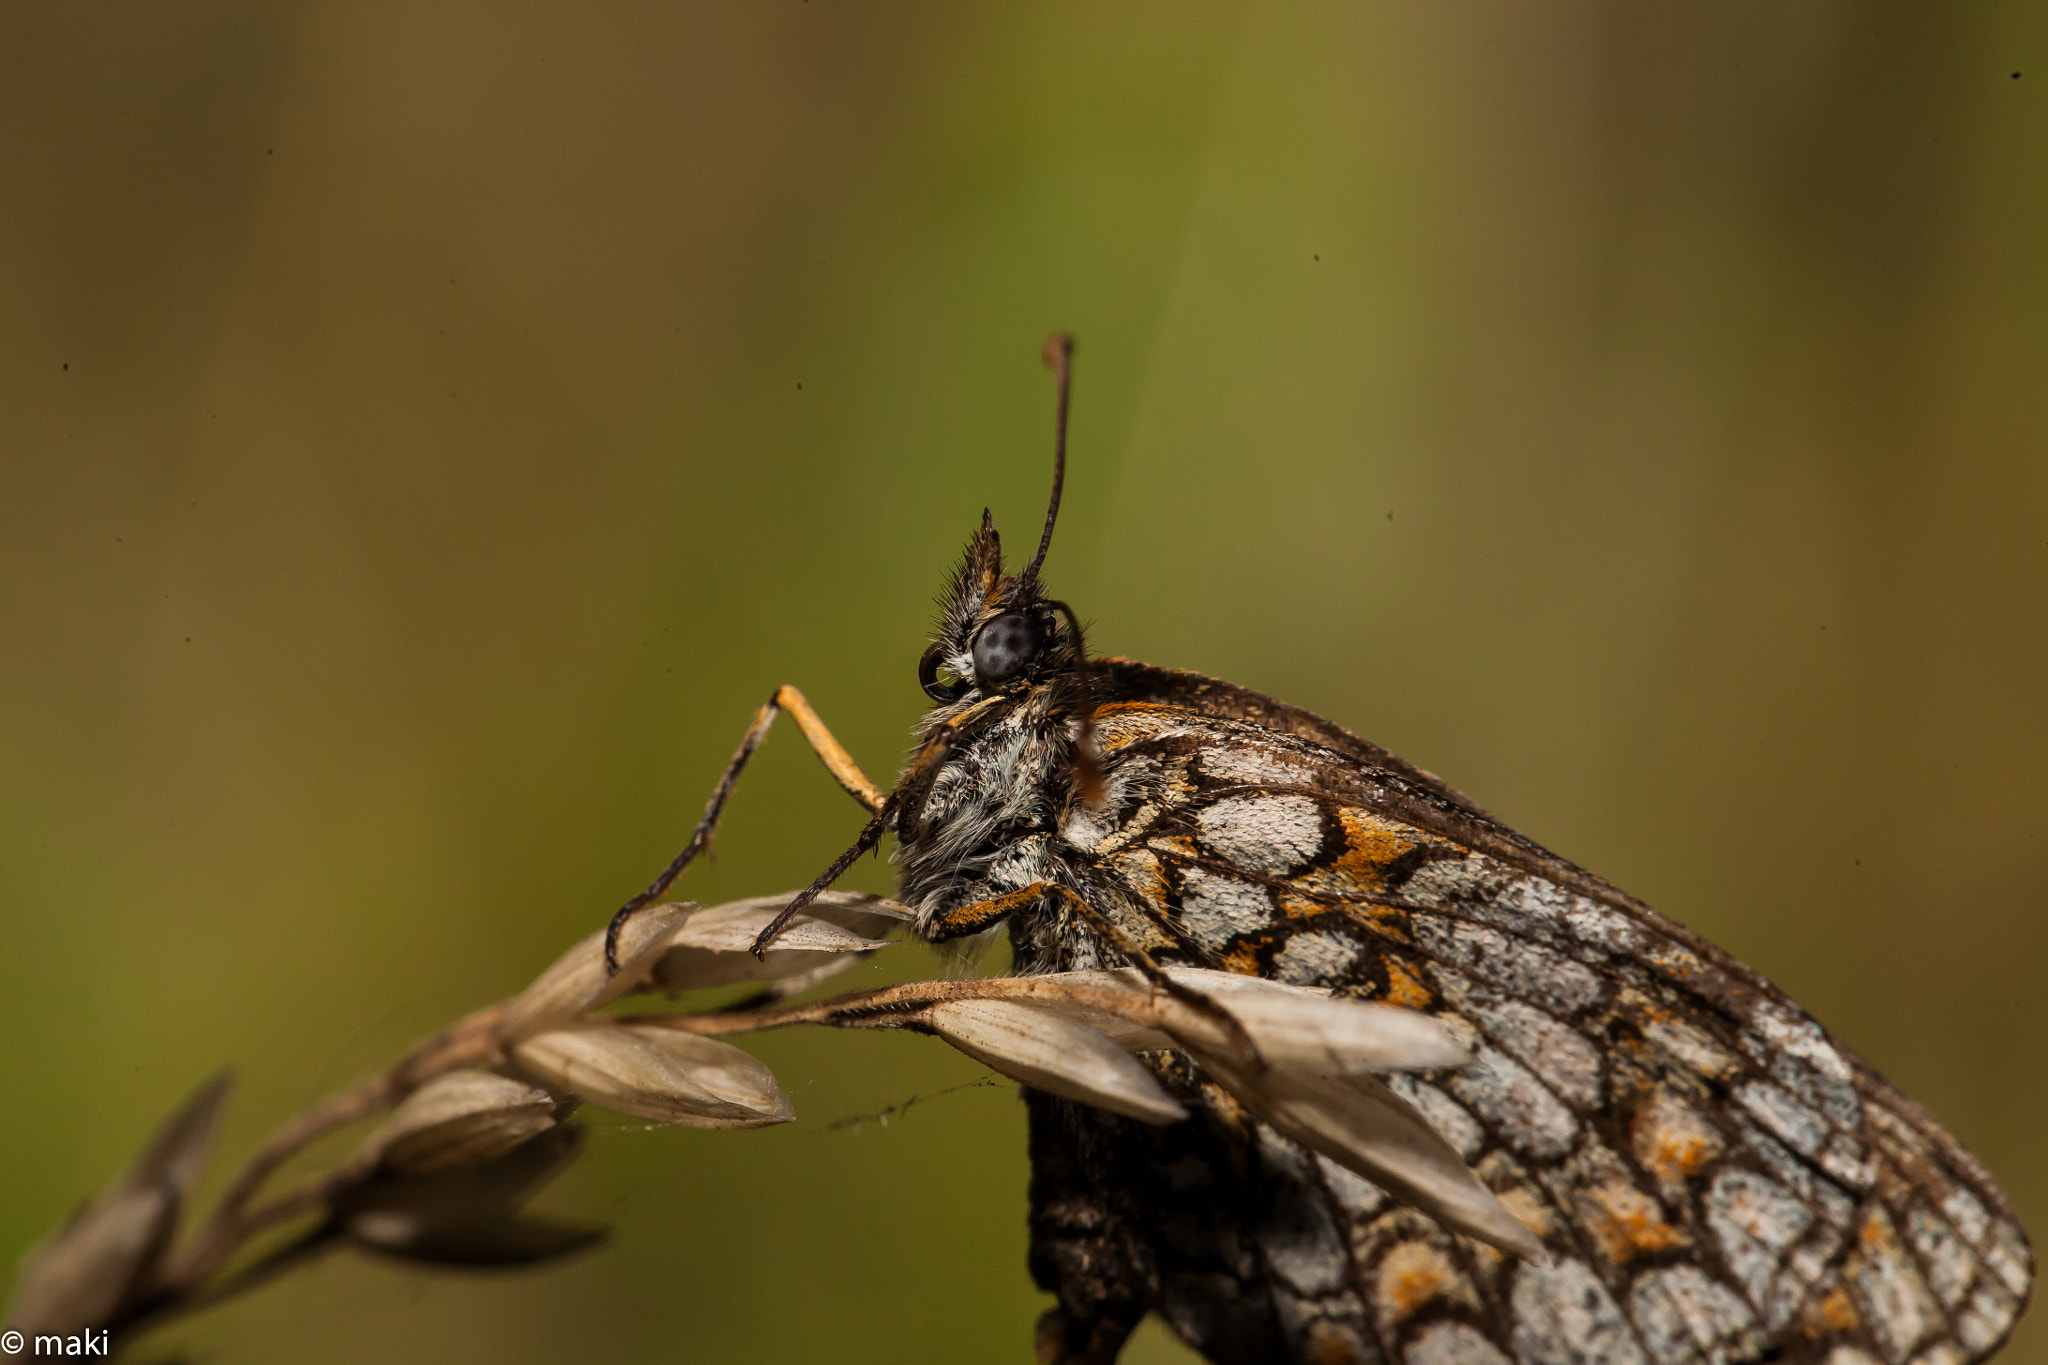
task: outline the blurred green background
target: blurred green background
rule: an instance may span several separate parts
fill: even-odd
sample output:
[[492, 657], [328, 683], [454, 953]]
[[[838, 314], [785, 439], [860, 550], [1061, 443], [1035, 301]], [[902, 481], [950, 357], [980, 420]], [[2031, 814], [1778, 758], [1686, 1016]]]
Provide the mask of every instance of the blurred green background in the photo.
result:
[[[1760, 967], [1953, 1127], [2046, 1232], [2048, 898], [2048, 11], [2037, 5], [860, 5], [138, 5], [18, 2], [0, 9], [0, 1085], [0, 1264], [123, 1166], [155, 1121], [219, 1064], [242, 1074], [222, 1155], [466, 1009], [515, 989], [655, 871], [679, 843], [752, 708], [777, 682], [799, 683], [872, 775], [892, 773], [921, 700], [913, 679], [931, 597], [985, 504], [1018, 548], [1035, 536], [1048, 476], [1050, 392], [1037, 344], [1056, 325], [1081, 337], [1068, 503], [1047, 571], [1107, 651], [1219, 674], [1309, 707], [1388, 745]], [[757, 1040], [797, 1103], [798, 1124], [755, 1134], [652, 1131], [609, 1118], [546, 1206], [615, 1222], [609, 1248], [565, 1267], [505, 1277], [426, 1276], [343, 1256], [160, 1338], [211, 1361], [1025, 1360], [1040, 1300], [1025, 1275], [1023, 1119], [1012, 1092], [927, 1039], [789, 1035]], [[772, 737], [687, 893], [709, 899], [802, 885], [861, 824], [791, 730]], [[2032, 1321], [2006, 1359], [2048, 1361], [2048, 1328]], [[909, 948], [856, 984], [935, 966]], [[1152, 1328], [1131, 1359], [1185, 1359]], [[919, 1098], [890, 1125], [838, 1123]]]

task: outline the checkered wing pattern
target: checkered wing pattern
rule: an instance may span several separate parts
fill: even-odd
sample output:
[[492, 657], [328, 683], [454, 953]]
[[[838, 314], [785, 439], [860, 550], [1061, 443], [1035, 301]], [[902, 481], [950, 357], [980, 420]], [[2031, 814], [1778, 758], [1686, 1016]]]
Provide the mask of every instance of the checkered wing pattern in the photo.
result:
[[2031, 1288], [2032, 1252], [2003, 1194], [1961, 1145], [1759, 975], [1650, 909], [1495, 822], [1442, 783], [1315, 717], [1216, 681], [1110, 660], [1094, 721], [1108, 781], [1105, 804], [1073, 812], [1062, 834], [1094, 857], [1090, 893], [1160, 957], [1313, 985], [1431, 1013], [1470, 1045], [1479, 1066], [1393, 1080], [1547, 1248], [1548, 1263], [1520, 1260], [1442, 1229], [1349, 1172], [1278, 1137], [1178, 1059], [1161, 1058], [1163, 1078], [1197, 1106], [1198, 1121], [1159, 1130], [1034, 1094], [1033, 1270], [1059, 1297], [1077, 1343], [1094, 1315], [1108, 1323], [1156, 1310], [1214, 1360], [1402, 1361], [1402, 1365], [1646, 1365], [1786, 1359], [1845, 1365], [1963, 1365], [2002, 1343]]

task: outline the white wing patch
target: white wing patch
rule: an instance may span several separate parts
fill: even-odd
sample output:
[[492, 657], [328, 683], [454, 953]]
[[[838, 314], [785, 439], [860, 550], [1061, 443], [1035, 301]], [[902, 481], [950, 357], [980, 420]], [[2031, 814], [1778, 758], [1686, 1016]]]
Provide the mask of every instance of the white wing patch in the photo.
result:
[[1324, 834], [1318, 804], [1304, 795], [1230, 797], [1220, 800], [1198, 812], [1197, 821], [1204, 843], [1222, 857], [1254, 873], [1284, 877], [1312, 860], [1321, 849]]
[[1213, 874], [1197, 869], [1187, 869], [1182, 876], [1181, 917], [1189, 933], [1204, 946], [1219, 946], [1240, 935], [1256, 931], [1270, 924], [1275, 914], [1269, 895], [1263, 888], [1235, 878]]
[[1649, 1365], [1625, 1317], [1607, 1289], [1582, 1261], [1562, 1260], [1549, 1265], [1522, 1264], [1511, 1292], [1514, 1321], [1513, 1336], [1516, 1356], [1523, 1365]]
[[1782, 1186], [1764, 1176], [1749, 1171], [1728, 1170], [1716, 1177], [1706, 1199], [1706, 1220], [1721, 1247], [1729, 1267], [1742, 1282], [1753, 1305], [1764, 1305], [1767, 1292], [1784, 1253], [1803, 1235], [1814, 1217], [1806, 1205]]
[[1406, 1365], [1507, 1365], [1506, 1357], [1480, 1333], [1471, 1327], [1455, 1321], [1445, 1321], [1432, 1324], [1423, 1329], [1409, 1345], [1405, 1357]]
[[1745, 1359], [1755, 1356], [1755, 1315], [1733, 1292], [1708, 1277], [1698, 1267], [1681, 1265], [1647, 1272], [1636, 1280], [1630, 1292], [1632, 1315], [1659, 1365], [1687, 1365], [1691, 1362], [1719, 1365], [1732, 1358]]
[[1275, 979], [1292, 984], [1309, 984], [1339, 976], [1350, 969], [1362, 951], [1356, 943], [1341, 935], [1320, 931], [1308, 931], [1294, 934], [1273, 958], [1273, 974]]

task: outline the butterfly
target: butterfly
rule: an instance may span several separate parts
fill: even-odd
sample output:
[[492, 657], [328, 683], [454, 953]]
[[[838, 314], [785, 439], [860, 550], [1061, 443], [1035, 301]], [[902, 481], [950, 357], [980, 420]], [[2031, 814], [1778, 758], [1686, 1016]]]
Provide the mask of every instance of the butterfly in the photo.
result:
[[2007, 1198], [1957, 1140], [1755, 971], [1630, 896], [1503, 825], [1444, 782], [1326, 720], [1228, 682], [1118, 658], [1089, 659], [1078, 617], [1041, 579], [1063, 486], [1072, 340], [1061, 334], [1044, 351], [1058, 378], [1054, 486], [1036, 555], [1012, 574], [986, 511], [947, 590], [918, 681], [933, 702], [904, 775], [887, 793], [869, 781], [795, 689], [783, 687], [758, 711], [686, 848], [613, 924], [659, 896], [709, 841], [734, 782], [778, 713], [788, 710], [832, 774], [871, 815], [860, 837], [777, 922], [784, 922], [887, 834], [895, 836], [901, 899], [927, 941], [955, 941], [1006, 927], [1019, 975], [1138, 965], [1219, 968], [1427, 1013], [1466, 1046], [1477, 1064], [1388, 1081], [1531, 1235], [1520, 1254], [1458, 1232], [1267, 1126], [1182, 1052], [1147, 1053], [1151, 1067], [1192, 1117], [1162, 1128], [1028, 1088], [1030, 1273], [1057, 1301], [1037, 1329], [1040, 1361], [1111, 1362], [1148, 1312], [1210, 1360], [1463, 1365], [1655, 1365], [1790, 1360], [1840, 1365], [1966, 1365], [2001, 1346], [2031, 1292], [2033, 1252]]

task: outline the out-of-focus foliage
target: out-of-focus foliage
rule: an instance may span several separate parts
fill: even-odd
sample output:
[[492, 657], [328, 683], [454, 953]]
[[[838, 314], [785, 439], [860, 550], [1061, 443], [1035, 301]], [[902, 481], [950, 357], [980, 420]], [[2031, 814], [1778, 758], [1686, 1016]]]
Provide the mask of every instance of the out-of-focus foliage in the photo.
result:
[[[686, 6], [9, 4], [0, 15], [0, 1055], [0, 1257], [30, 1245], [116, 1172], [174, 1101], [224, 1062], [243, 1074], [221, 1154], [470, 1005], [508, 993], [605, 916], [674, 852], [755, 703], [795, 681], [877, 778], [905, 744], [928, 600], [985, 503], [1020, 549], [1034, 539], [1046, 482], [1051, 392], [1036, 347], [1055, 325], [1081, 336], [1067, 511], [1046, 572], [1108, 650], [1222, 674], [1319, 711], [1437, 771], [1518, 826], [1732, 948], [1789, 989], [1969, 1142], [2045, 1229], [2048, 781], [2048, 12], [2025, 5], [966, 6], [775, 2]], [[764, 1132], [646, 1131], [614, 1119], [545, 1204], [618, 1227], [605, 1251], [515, 1278], [435, 1277], [339, 1258], [174, 1333], [209, 1360], [1023, 1359], [1040, 1301], [1024, 1273], [1022, 1110], [963, 1056], [927, 1039], [817, 1034], [759, 1039], [799, 1118]], [[686, 895], [709, 901], [803, 884], [861, 824], [792, 732], [774, 735]], [[852, 987], [935, 966], [911, 949], [841, 979]], [[2048, 1359], [2048, 1332], [2023, 1322], [2008, 1361]], [[919, 1097], [887, 1126], [838, 1122]]]

